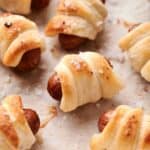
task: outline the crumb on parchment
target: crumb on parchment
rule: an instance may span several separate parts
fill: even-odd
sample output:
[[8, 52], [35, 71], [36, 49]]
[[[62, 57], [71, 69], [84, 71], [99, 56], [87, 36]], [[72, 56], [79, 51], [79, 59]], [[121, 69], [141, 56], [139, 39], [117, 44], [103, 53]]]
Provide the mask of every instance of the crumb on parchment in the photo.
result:
[[49, 111], [48, 109], [49, 114], [48, 115], [42, 122], [40, 126], [40, 128], [45, 128], [50, 121], [58, 115], [57, 109], [56, 106], [52, 106], [48, 107]]

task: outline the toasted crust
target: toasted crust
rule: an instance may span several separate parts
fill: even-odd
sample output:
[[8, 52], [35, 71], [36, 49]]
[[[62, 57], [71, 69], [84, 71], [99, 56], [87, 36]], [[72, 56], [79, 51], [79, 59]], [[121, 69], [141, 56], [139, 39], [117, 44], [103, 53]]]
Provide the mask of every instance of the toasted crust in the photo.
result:
[[150, 50], [150, 22], [147, 22], [139, 25], [120, 40], [119, 45], [123, 50], [127, 50], [129, 53], [129, 55], [133, 69], [137, 72], [141, 73], [142, 77], [146, 80], [150, 82], [149, 68]]
[[[5, 98], [2, 102], [2, 109], [0, 106], [0, 117], [1, 121], [0, 126], [0, 133], [1, 131], [4, 135], [7, 143], [14, 147], [14, 149], [20, 149], [24, 150], [26, 149], [30, 149], [34, 142], [35, 142], [35, 138], [29, 126], [24, 114], [23, 107], [21, 99], [21, 97], [13, 95], [14, 96], [9, 96]], [[2, 137], [0, 136], [0, 138], [4, 138]]]
[[140, 40], [149, 35], [150, 35], [150, 23], [148, 22], [141, 24], [134, 29], [125, 36], [122, 38], [121, 39], [119, 42], [119, 46], [124, 50], [128, 50], [136, 43]]
[[61, 0], [58, 7], [58, 11], [56, 15], [50, 20], [47, 26], [45, 31], [47, 36], [53, 36], [60, 33], [78, 36], [81, 37], [93, 40], [96, 38], [97, 33], [101, 31], [103, 27], [103, 22], [107, 15], [107, 11], [105, 7], [102, 3], [101, 1], [97, 0], [87, 0]]
[[1, 0], [0, 3], [0, 8], [1, 8], [9, 12], [11, 12], [21, 14], [29, 14], [31, 11], [31, 1], [33, 0], [20, 0], [22, 1], [18, 0]]
[[26, 52], [31, 51], [34, 49], [35, 49], [39, 48], [41, 51], [41, 39], [39, 39], [37, 31], [33, 31], [32, 30], [28, 31], [19, 36], [18, 35], [18, 39], [14, 40], [12, 44], [11, 42], [11, 45], [7, 50], [4, 55], [3, 60], [3, 64], [7, 66], [16, 67], [20, 62], [22, 58], [22, 57]]
[[0, 131], [3, 135], [7, 139], [9, 144], [10, 144], [15, 148], [17, 149], [19, 145], [19, 138], [14, 127], [8, 114], [7, 115], [7, 111], [1, 106], [0, 107]]
[[94, 135], [91, 141], [91, 150], [100, 150], [104, 149], [111, 150], [120, 150], [121, 147], [121, 150], [147, 150], [150, 148], [149, 137], [150, 126], [148, 126], [149, 116], [145, 114], [141, 108], [132, 108], [128, 106], [123, 105], [118, 107], [115, 109], [114, 114], [109, 122], [106, 126], [102, 133]]
[[71, 111], [82, 105], [89, 103], [93, 103], [97, 101], [102, 97], [106, 98], [110, 98], [116, 94], [122, 87], [122, 83], [121, 82], [112, 70], [111, 66], [109, 64], [105, 58], [99, 54], [92, 52], [84, 52], [86, 53], [81, 53], [78, 55], [66, 55], [66, 56], [62, 58], [61, 62], [56, 66], [55, 71], [60, 80], [62, 91], [62, 97], [61, 101], [60, 108], [65, 112]]
[[0, 41], [0, 53], [1, 59], [3, 64], [10, 67], [16, 67], [20, 62], [23, 55], [27, 52], [38, 48], [41, 50], [43, 49], [43, 42], [39, 34], [37, 27], [35, 23], [21, 16], [15, 15], [7, 15], [5, 16], [1, 16], [0, 19], [0, 30], [1, 34]]
[[143, 120], [141, 127], [141, 131], [140, 134], [138, 142], [139, 141], [137, 148], [138, 146], [139, 150], [142, 149], [142, 150], [146, 150], [150, 149], [150, 116], [148, 115], [144, 115]]
[[51, 0], [1, 0], [0, 3], [0, 8], [8, 12], [14, 13], [16, 14], [29, 15], [27, 14], [31, 13], [31, 9], [35, 9], [37, 10], [42, 9], [48, 6], [49, 5], [49, 1]]

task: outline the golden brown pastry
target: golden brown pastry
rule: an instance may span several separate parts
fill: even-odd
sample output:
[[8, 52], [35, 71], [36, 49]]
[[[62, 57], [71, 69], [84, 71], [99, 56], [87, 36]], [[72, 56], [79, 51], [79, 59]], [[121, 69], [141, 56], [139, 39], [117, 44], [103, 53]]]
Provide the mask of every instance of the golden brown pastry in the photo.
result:
[[68, 50], [77, 48], [88, 39], [90, 40], [94, 40], [99, 32], [101, 32], [103, 28], [103, 24], [105, 19], [107, 15], [107, 11], [103, 3], [99, 0], [60, 0], [57, 13], [49, 22], [47, 26], [45, 31], [47, 36], [54, 36], [58, 34], [59, 34], [59, 39], [60, 43], [63, 48]]
[[37, 10], [47, 7], [49, 3], [49, 0], [0, 0], [0, 8], [9, 12], [20, 14], [24, 14], [25, 15], [30, 13], [31, 11], [31, 9], [37, 9]]
[[40, 121], [38, 116], [35, 111], [34, 111], [30, 109], [23, 109], [22, 101], [20, 96], [13, 95], [5, 98], [0, 106], [0, 149], [5, 150], [27, 150], [31, 148], [35, 141], [35, 135], [39, 129], [40, 125]]
[[84, 53], [68, 55], [64, 56], [60, 62], [56, 67], [54, 70], [54, 73], [50, 76], [48, 84], [48, 90], [51, 96], [56, 99], [60, 101], [60, 107], [62, 111], [67, 112], [71, 111], [82, 105], [89, 103], [93, 103], [99, 100], [103, 97], [104, 98], [112, 98], [122, 87], [122, 83], [113, 71], [112, 68], [107, 60], [101, 55], [97, 53], [93, 52], [84, 52]]
[[139, 72], [144, 79], [150, 82], [150, 22], [146, 22], [139, 25], [130, 32], [124, 37], [120, 40], [119, 45], [121, 49], [128, 51], [132, 66], [136, 72]]
[[43, 49], [43, 41], [40, 35], [37, 27], [35, 23], [34, 22], [29, 20], [22, 16], [9, 14], [4, 14], [0, 16], [0, 34], [1, 32], [0, 39], [0, 57], [3, 64], [8, 67], [16, 68], [22, 71], [29, 71], [33, 69], [39, 64], [40, 60], [41, 52]]
[[110, 115], [110, 111], [108, 115], [104, 114], [100, 120], [108, 120], [107, 123], [101, 133], [99, 134], [94, 135], [91, 141], [91, 150], [106, 150], [104, 149], [111, 150], [149, 150], [150, 148], [150, 121], [150, 115], [144, 113], [144, 111], [140, 108], [132, 108], [128, 106], [124, 105], [119, 106], [115, 109], [117, 110], [111, 111], [112, 114]]

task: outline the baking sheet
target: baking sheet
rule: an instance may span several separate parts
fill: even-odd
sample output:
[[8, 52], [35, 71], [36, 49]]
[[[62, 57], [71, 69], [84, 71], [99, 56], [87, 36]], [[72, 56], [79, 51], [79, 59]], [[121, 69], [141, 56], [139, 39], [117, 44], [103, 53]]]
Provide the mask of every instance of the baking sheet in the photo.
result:
[[87, 44], [80, 48], [80, 51], [96, 51], [101, 53], [110, 59], [116, 71], [120, 76], [124, 83], [124, 89], [116, 96], [111, 100], [102, 100], [95, 104], [89, 104], [79, 108], [71, 113], [64, 113], [59, 110], [58, 103], [53, 100], [48, 94], [46, 89], [47, 85], [48, 78], [54, 67], [58, 63], [60, 59], [66, 52], [61, 49], [57, 41], [57, 37], [53, 38], [45, 37], [43, 32], [44, 28], [50, 17], [54, 14], [57, 3], [58, 5], [58, 0], [52, 0], [50, 6], [46, 10], [39, 12], [34, 12], [28, 17], [33, 20], [37, 23], [40, 29], [41, 34], [45, 40], [46, 48], [45, 52], [43, 53], [41, 62], [38, 68], [31, 73], [23, 74], [18, 74], [9, 69], [4, 67], [0, 64], [0, 78], [1, 76], [0, 85], [0, 99], [10, 94], [18, 94], [22, 96], [25, 107], [30, 107], [36, 110], [39, 114], [42, 122], [49, 118], [50, 114], [50, 110], [51, 106], [56, 106], [58, 113], [56, 117], [50, 121], [48, 125], [45, 128], [41, 129], [37, 136], [37, 143], [33, 146], [32, 150], [89, 150], [89, 142], [93, 134], [98, 133], [97, 126], [97, 120], [101, 112], [121, 104], [126, 104], [133, 106], [142, 107], [145, 111], [150, 112], [150, 85], [147, 83], [137, 74], [131, 69], [131, 66], [126, 53], [121, 52], [117, 45], [119, 38], [123, 36], [128, 30], [123, 26], [123, 22], [127, 21], [130, 22], [137, 22], [150, 21], [150, 0], [107, 0], [106, 5], [109, 11], [109, 15], [106, 21], [105, 28], [103, 32], [99, 35], [95, 41], [87, 43]]

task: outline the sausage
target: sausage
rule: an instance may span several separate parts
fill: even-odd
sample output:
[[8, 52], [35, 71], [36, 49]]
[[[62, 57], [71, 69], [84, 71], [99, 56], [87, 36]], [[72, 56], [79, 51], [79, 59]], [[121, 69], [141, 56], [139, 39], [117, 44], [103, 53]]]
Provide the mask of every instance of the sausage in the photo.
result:
[[34, 49], [25, 53], [22, 58], [20, 63], [19, 64], [16, 68], [16, 70], [24, 72], [30, 71], [36, 68], [40, 61], [41, 53], [41, 52], [40, 48], [36, 48], [38, 49]]
[[45, 8], [46, 7], [49, 5], [49, 1], [51, 0], [32, 0], [31, 7], [32, 9], [36, 9], [36, 10]]
[[106, 0], [101, 0], [105, 5]]
[[108, 111], [103, 113], [100, 117], [98, 121], [98, 128], [101, 133], [103, 131], [105, 127], [109, 122], [112, 117], [114, 110], [110, 110]]
[[140, 23], [136, 23], [138, 24], [135, 24], [129, 27], [128, 32], [130, 32], [134, 29], [140, 25]]
[[24, 114], [31, 129], [34, 135], [37, 133], [40, 127], [40, 120], [38, 115], [34, 110], [30, 109], [22, 109], [24, 110]]
[[59, 41], [62, 48], [66, 50], [73, 50], [77, 49], [85, 42], [86, 42], [87, 39], [85, 38], [80, 37], [72, 35], [60, 34], [59, 35]]
[[59, 78], [56, 72], [54, 72], [50, 77], [48, 83], [47, 89], [50, 95], [55, 99], [59, 101], [61, 101], [62, 96], [62, 92], [61, 83]]

